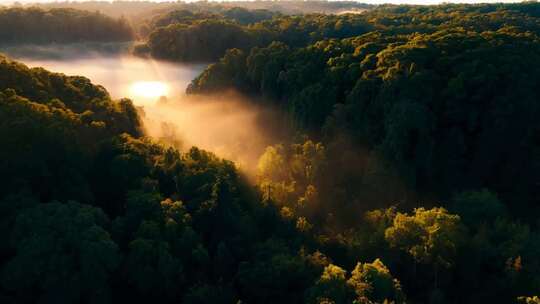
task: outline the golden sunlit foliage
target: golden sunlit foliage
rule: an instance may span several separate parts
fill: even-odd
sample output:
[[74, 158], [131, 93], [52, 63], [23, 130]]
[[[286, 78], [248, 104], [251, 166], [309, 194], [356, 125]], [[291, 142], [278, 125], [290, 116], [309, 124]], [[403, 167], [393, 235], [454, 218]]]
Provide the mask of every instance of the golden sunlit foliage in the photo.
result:
[[439, 264], [444, 267], [448, 267], [452, 264], [451, 260], [456, 250], [456, 244], [459, 240], [460, 226], [460, 216], [448, 214], [444, 208], [436, 208], [429, 210], [422, 208], [414, 210], [414, 215], [410, 216], [406, 214], [399, 213], [394, 217], [393, 224], [385, 231], [385, 237], [391, 245], [405, 250], [415, 258], [419, 262]]

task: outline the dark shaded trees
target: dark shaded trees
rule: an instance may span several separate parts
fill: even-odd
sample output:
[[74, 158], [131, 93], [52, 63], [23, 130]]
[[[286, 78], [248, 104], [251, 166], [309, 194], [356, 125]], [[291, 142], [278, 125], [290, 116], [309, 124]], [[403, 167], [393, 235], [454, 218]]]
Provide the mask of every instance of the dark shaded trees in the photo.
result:
[[107, 231], [109, 225], [107, 216], [100, 210], [90, 206], [72, 202], [65, 204], [55, 202], [38, 205], [25, 209], [18, 213], [11, 237], [16, 254], [3, 266], [2, 277], [3, 286], [18, 299], [29, 302], [59, 302], [72, 303], [83, 301], [90, 303], [100, 303], [107, 302], [110, 298], [111, 277], [120, 260], [120, 254], [118, 248]]
[[[290, 113], [300, 130], [312, 132], [331, 141], [343, 134], [353, 138], [355, 143], [381, 156], [404, 177], [410, 187], [420, 192], [434, 192], [447, 199], [456, 190], [488, 188], [498, 193], [505, 201], [512, 202], [514, 214], [524, 215], [519, 203], [535, 199], [536, 163], [536, 149], [537, 112], [535, 88], [538, 84], [537, 58], [539, 41], [535, 34], [506, 27], [494, 32], [466, 32], [460, 29], [442, 30], [432, 34], [391, 35], [372, 33], [350, 39], [321, 41], [305, 48], [291, 48], [284, 44], [274, 43], [264, 48], [253, 48], [245, 58], [240, 53], [234, 57], [211, 66], [187, 88], [189, 93], [213, 92], [233, 86], [252, 94], [260, 94]], [[522, 145], [530, 148], [526, 149], [513, 148]]]
[[260, 33], [249, 31], [234, 23], [216, 20], [203, 20], [192, 25], [176, 24], [172, 24], [166, 27], [160, 27], [149, 35], [147, 44], [151, 55], [157, 58], [180, 61], [197, 62], [204, 62], [216, 60], [222, 56], [226, 50], [233, 48], [239, 48], [248, 49], [261, 43], [257, 40], [264, 40], [264, 38]]
[[91, 185], [86, 177], [91, 163], [91, 157], [97, 150], [100, 142], [114, 135], [125, 132], [138, 137], [141, 133], [141, 126], [135, 109], [130, 100], [113, 101], [103, 88], [91, 85], [88, 79], [80, 77], [70, 77], [60, 74], [50, 73], [42, 69], [29, 69], [23, 65], [0, 57], [0, 104], [2, 121], [0, 127], [3, 143], [1, 167], [3, 172], [0, 196], [15, 192], [26, 187], [32, 190], [37, 196], [46, 201], [53, 199], [71, 199], [86, 203], [95, 199], [90, 191]]
[[[532, 273], [538, 269], [538, 259], [531, 256], [537, 252], [538, 176], [538, 91], [540, 72], [537, 3], [509, 5], [382, 6], [359, 17], [279, 17], [256, 24], [251, 28], [270, 29], [276, 40], [268, 45], [229, 52], [192, 82], [187, 91], [191, 94], [213, 93], [232, 88], [259, 97], [258, 102], [272, 104], [290, 117], [295, 130], [316, 139], [324, 149], [324, 169], [309, 178], [297, 173], [299, 168], [308, 168], [302, 161], [302, 146], [311, 142], [303, 137], [292, 144], [271, 146], [261, 158], [259, 188], [265, 198], [280, 208], [280, 215], [306, 235], [316, 235], [324, 251], [349, 269], [360, 259], [370, 261], [380, 257], [404, 283], [402, 288], [413, 302], [466, 302], [513, 301], [520, 295], [537, 294], [537, 279]], [[310, 301], [329, 301], [333, 290], [335, 301], [348, 301], [342, 278], [340, 283], [313, 293]], [[411, 216], [397, 210], [417, 210]], [[382, 208], [368, 213], [360, 220], [362, 212]], [[354, 31], [339, 30], [353, 27]], [[496, 286], [494, 293], [489, 286]]]
[[[255, 271], [262, 267], [254, 257], [267, 253], [258, 245], [272, 238], [284, 244], [282, 249], [266, 256], [277, 263], [283, 256], [283, 270], [270, 275], [268, 282], [287, 281], [297, 285], [294, 292], [300, 296], [311, 281], [312, 272], [302, 257], [297, 255], [302, 237], [295, 232], [294, 226], [283, 222], [272, 206], [261, 204], [257, 193], [247, 185], [232, 163], [196, 148], [183, 152], [162, 146], [143, 136], [137, 113], [129, 100], [113, 101], [102, 87], [94, 86], [85, 78], [54, 74], [41, 69], [29, 69], [23, 65], [3, 57], [0, 63], [0, 133], [2, 137], [2, 150], [0, 200], [2, 236], [0, 251], [0, 266], [3, 278], [0, 288], [2, 300], [23, 303], [41, 301], [73, 303], [84, 302], [108, 302], [120, 299], [138, 303], [157, 299], [168, 304], [183, 299], [187, 302], [196, 303], [219, 297], [228, 302], [253, 297], [252, 280], [243, 280], [251, 268], [241, 265], [255, 265]], [[297, 276], [290, 276], [290, 270], [301, 264], [307, 265]], [[284, 291], [279, 297], [285, 299], [289, 293]]]
[[114, 19], [97, 12], [91, 12], [72, 9], [60, 8], [47, 10], [34, 7], [28, 8], [0, 8], [0, 40], [2, 45], [21, 43], [48, 43], [85, 42], [112, 42], [129, 41], [133, 39], [134, 35], [130, 26], [125, 19]]

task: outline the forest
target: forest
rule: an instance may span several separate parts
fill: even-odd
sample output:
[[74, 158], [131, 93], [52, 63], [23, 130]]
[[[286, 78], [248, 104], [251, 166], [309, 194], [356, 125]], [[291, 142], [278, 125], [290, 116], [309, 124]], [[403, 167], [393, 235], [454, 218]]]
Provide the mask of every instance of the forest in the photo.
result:
[[92, 12], [63, 8], [46, 10], [34, 7], [26, 8], [2, 8], [0, 5], [0, 44], [41, 43], [93, 42], [131, 41], [135, 36], [131, 27], [125, 19], [114, 19], [106, 16], [98, 12]]
[[127, 18], [136, 20], [142, 18], [146, 18], [150, 16], [158, 16], [169, 11], [176, 10], [188, 10], [194, 12], [204, 12], [219, 13], [231, 9], [239, 9], [251, 11], [264, 10], [290, 15], [312, 13], [325, 13], [325, 14], [367, 10], [375, 6], [355, 1], [338, 1], [316, 0], [305, 1], [287, 0], [274, 1], [270, 0], [245, 1], [241, 0], [232, 2], [228, 1], [195, 1], [191, 2], [181, 1], [165, 1], [157, 2], [149, 0], [131, 1], [119, 0], [115, 1], [111, 1], [89, 0], [91, 1], [65, 1], [37, 3], [31, 5], [47, 9], [56, 8], [69, 8], [90, 11], [99, 11], [106, 15], [116, 18], [123, 16]]
[[276, 111], [291, 132], [290, 139], [268, 146], [258, 160], [255, 179], [247, 175], [238, 164], [197, 147], [181, 148], [149, 134], [143, 121], [144, 111], [128, 98], [113, 98], [106, 88], [85, 77], [59, 74], [0, 55], [0, 299], [0, 303], [183, 303], [190, 304], [291, 303], [324, 304], [419, 303], [540, 303], [540, 3], [411, 6], [315, 1], [315, 6], [295, 1], [161, 3], [120, 1], [55, 3], [31, 7], [0, 8], [0, 43], [133, 42], [133, 55], [179, 63], [205, 63], [207, 68], [188, 85], [185, 94], [205, 98], [235, 91], [258, 106]]

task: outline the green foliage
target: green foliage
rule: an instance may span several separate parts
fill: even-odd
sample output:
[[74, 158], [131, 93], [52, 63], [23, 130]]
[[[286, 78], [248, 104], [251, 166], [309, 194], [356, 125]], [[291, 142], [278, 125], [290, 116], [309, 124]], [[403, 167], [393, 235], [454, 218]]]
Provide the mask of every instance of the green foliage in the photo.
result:
[[505, 207], [495, 194], [485, 189], [480, 191], [470, 191], [456, 194], [453, 199], [453, 210], [460, 215], [464, 223], [471, 227], [478, 226], [487, 221], [490, 222], [498, 218], [505, 216]]
[[[7, 162], [1, 162], [2, 182], [0, 189], [0, 225], [4, 244], [0, 248], [0, 266], [2, 273], [0, 292], [2, 300], [21, 303], [44, 302], [110, 302], [120, 298], [139, 303], [155, 300], [170, 303], [182, 300], [193, 303], [216, 303], [215, 299], [228, 303], [234, 299], [260, 299], [250, 276], [267, 270], [266, 261], [274, 261], [278, 270], [266, 274], [267, 288], [276, 282], [284, 283], [278, 290], [288, 289], [273, 296], [272, 288], [267, 292], [269, 301], [290, 297], [291, 289], [299, 299], [311, 280], [312, 268], [296, 252], [300, 249], [294, 242], [269, 255], [258, 245], [270, 239], [296, 239], [300, 237], [291, 226], [281, 220], [272, 206], [258, 203], [258, 195], [245, 182], [232, 163], [197, 148], [182, 152], [162, 146], [142, 136], [137, 112], [129, 100], [112, 101], [105, 89], [93, 85], [85, 78], [54, 74], [41, 69], [31, 69], [2, 57], [0, 68], [0, 132], [3, 141], [1, 155]], [[257, 261], [256, 256], [266, 257]]]
[[346, 271], [340, 267], [332, 264], [326, 266], [324, 270], [316, 284], [312, 289], [308, 291], [306, 302], [312, 304], [332, 303], [339, 304], [352, 303], [352, 299], [354, 298], [354, 291], [353, 287], [347, 284]]
[[[1, 302], [30, 303], [36, 302], [297, 303], [405, 303], [405, 294], [411, 303], [486, 303], [520, 301], [534, 304], [538, 297], [520, 297], [540, 293], [540, 237], [537, 220], [538, 142], [538, 91], [540, 76], [539, 4], [533, 3], [502, 5], [381, 6], [363, 14], [286, 16], [265, 11], [253, 11], [206, 3], [154, 4], [166, 9], [145, 13], [150, 19], [139, 28], [148, 42], [136, 50], [162, 58], [183, 61], [215, 61], [188, 87], [188, 93], [215, 93], [230, 87], [259, 97], [260, 103], [285, 112], [295, 131], [316, 138], [269, 146], [260, 158], [256, 186], [250, 186], [232, 163], [195, 147], [185, 152], [160, 145], [143, 134], [137, 111], [129, 99], [112, 100], [106, 90], [84, 78], [52, 73], [0, 57], [0, 236]], [[21, 32], [37, 30], [21, 23], [42, 24], [46, 40], [56, 17], [66, 23], [57, 41], [96, 40], [121, 40], [126, 21], [113, 21], [98, 14], [64, 10], [0, 9], [0, 21], [14, 14], [31, 14], [26, 20], [12, 20]], [[116, 2], [108, 4], [91, 3], [66, 5], [145, 7], [149, 4]], [[81, 27], [92, 21], [97, 32], [79, 33], [80, 27], [69, 27], [75, 18]], [[309, 2], [315, 7], [345, 8], [352, 4]], [[271, 5], [303, 8], [308, 4], [278, 2]], [[108, 26], [116, 26], [118, 31], [101, 36]], [[431, 208], [435, 200], [445, 207]]]
[[260, 22], [264, 20], [272, 19], [275, 16], [279, 14], [269, 10], [263, 9], [259, 9], [249, 10], [245, 8], [239, 7], [233, 7], [226, 10], [222, 13], [225, 18], [233, 20], [241, 24], [250, 24]]
[[35, 7], [23, 8], [0, 8], [0, 40], [2, 44], [25, 43], [54, 43], [77, 42], [87, 42], [91, 41], [98, 42], [131, 41], [134, 36], [132, 29], [125, 19], [120, 19], [116, 20], [97, 12], [91, 12], [79, 10], [62, 8], [47, 10]]
[[160, 27], [149, 35], [147, 44], [151, 54], [157, 58], [181, 61], [202, 62], [215, 60], [223, 56], [226, 50], [233, 48], [249, 48], [257, 44], [256, 40], [261, 39], [261, 37], [258, 33], [247, 30], [236, 24], [227, 21], [211, 20], [204, 20], [191, 25], [187, 25], [175, 23], [164, 27]]
[[414, 215], [409, 215], [398, 212], [393, 221], [393, 225], [385, 231], [385, 237], [391, 246], [400, 248], [408, 252], [417, 262], [424, 263], [430, 263], [444, 267], [449, 267], [453, 265], [458, 244], [461, 240], [462, 229], [459, 216], [450, 214], [443, 208], [435, 208], [428, 210], [423, 208], [419, 208], [414, 210]]
[[309, 264], [301, 257], [287, 249], [282, 242], [275, 240], [270, 240], [258, 246], [257, 254], [251, 262], [241, 262], [238, 274], [238, 279], [243, 297], [246, 301], [261, 303], [270, 303], [285, 302], [296, 303], [301, 302], [303, 294], [313, 279], [313, 272], [309, 268]]
[[221, 286], [209, 285], [199, 285], [201, 286], [196, 286], [189, 290], [189, 291], [185, 296], [182, 303], [191, 304], [222, 304], [235, 303], [233, 296], [233, 292], [229, 288]]
[[[353, 1], [343, 1], [337, 2], [321, 0], [314, 0], [307, 3], [303, 2], [289, 1], [278, 2], [274, 1], [249, 1], [221, 2], [190, 2], [178, 1], [172, 2], [134, 1], [123, 1], [105, 2], [97, 1], [67, 2], [56, 2], [36, 3], [39, 7], [50, 8], [71, 8], [92, 11], [100, 11], [108, 15], [115, 17], [125, 16], [132, 17], [142, 17], [151, 18], [164, 12], [169, 11], [189, 11], [195, 14], [202, 12], [206, 12], [218, 15], [238, 15], [237, 10], [244, 14], [244, 9], [248, 10], [250, 14], [255, 16], [264, 15], [268, 10], [275, 13], [292, 14], [315, 13], [323, 12], [330, 13], [338, 13], [344, 11], [354, 10], [361, 11], [365, 9], [373, 8], [374, 6]], [[265, 12], [259, 12], [263, 9]]]
[[357, 299], [355, 303], [381, 303], [385, 302], [400, 303], [404, 303], [405, 299], [399, 281], [393, 278], [387, 267], [383, 264], [381, 260], [377, 259], [371, 263], [358, 263], [352, 272], [348, 282], [349, 285], [353, 286], [357, 295]]
[[165, 27], [172, 24], [182, 24], [189, 25], [196, 24], [200, 21], [205, 19], [220, 20], [220, 19], [239, 23], [245, 25], [254, 23], [269, 19], [279, 14], [275, 12], [263, 9], [250, 10], [240, 7], [233, 7], [226, 9], [213, 12], [213, 10], [206, 10], [194, 11], [186, 9], [173, 10], [163, 14], [154, 17], [150, 22], [149, 28], [154, 29], [161, 27]]
[[88, 202], [94, 199], [88, 174], [92, 158], [98, 149], [99, 143], [113, 136], [126, 133], [136, 136], [141, 135], [141, 125], [135, 109], [131, 101], [126, 99], [113, 101], [102, 87], [92, 85], [88, 79], [81, 77], [70, 77], [60, 74], [51, 73], [39, 68], [30, 69], [23, 65], [0, 56], [0, 132], [3, 148], [0, 153], [2, 159], [10, 161], [0, 163], [2, 173], [0, 188], [0, 196], [13, 193], [25, 188], [31, 189], [41, 200], [48, 201], [52, 199], [66, 200], [71, 199], [83, 202]]
[[523, 303], [530, 304], [536, 304], [540, 303], [540, 298], [538, 296], [534, 296], [532, 297], [519, 297], [518, 300]]
[[247, 51], [254, 47], [263, 47], [275, 40], [293, 46], [305, 46], [324, 38], [343, 38], [365, 33], [371, 28], [359, 15], [346, 15], [342, 17], [318, 14], [303, 16], [274, 16], [270, 13], [265, 11], [247, 11], [240, 9], [231, 9], [222, 13], [223, 17], [206, 13], [193, 13], [185, 10], [170, 12], [153, 20], [152, 24], [146, 28], [150, 31], [146, 45], [150, 54], [158, 58], [177, 61], [198, 62], [214, 61], [225, 55], [228, 49], [236, 48]]
[[405, 303], [405, 299], [401, 289], [399, 281], [393, 278], [388, 269], [378, 258], [372, 263], [357, 263], [350, 276], [347, 275], [347, 271], [338, 266], [330, 264], [325, 267], [320, 277], [312, 288], [308, 290], [306, 298], [306, 303], [356, 303], [360, 304], [377, 303]]
[[[183, 269], [181, 261], [176, 257], [171, 254], [168, 244], [158, 240], [147, 239], [142, 236], [129, 243], [129, 252], [126, 258], [126, 275], [129, 285], [132, 286], [144, 296], [160, 297], [169, 299], [173, 298], [181, 287], [183, 282]], [[144, 222], [138, 230], [151, 229], [155, 227], [147, 227], [154, 223]], [[152, 233], [159, 235], [159, 230]], [[149, 230], [144, 232], [151, 233]]]
[[[307, 139], [298, 143], [285, 145], [281, 144], [267, 147], [259, 159], [257, 174], [257, 186], [261, 193], [264, 201], [271, 202], [278, 207], [283, 218], [296, 222], [297, 227], [300, 231], [313, 229], [318, 233], [324, 232], [327, 237], [336, 238], [335, 234], [353, 228], [359, 228], [365, 221], [359, 222], [359, 216], [373, 208], [379, 208], [395, 203], [395, 199], [402, 199], [403, 191], [393, 175], [382, 171], [378, 159], [373, 155], [354, 152], [354, 148], [346, 143], [333, 142], [328, 147], [321, 143]], [[373, 236], [373, 230], [364, 236]], [[381, 237], [384, 239], [384, 229]]]
[[[522, 217], [529, 215], [527, 203], [536, 199], [534, 182], [537, 178], [538, 148], [535, 132], [539, 127], [535, 118], [540, 110], [536, 102], [539, 77], [540, 47], [536, 11], [538, 4], [529, 3], [520, 5], [447, 5], [431, 7], [385, 6], [358, 16], [284, 16], [261, 22], [251, 27], [277, 33], [271, 44], [252, 48], [209, 67], [189, 86], [188, 93], [216, 92], [230, 87], [265, 97], [265, 101], [289, 113], [296, 129], [323, 137], [328, 146], [344, 137], [366, 149], [371, 156], [378, 159], [380, 174], [391, 167], [413, 192], [447, 198], [457, 191], [488, 188], [509, 204], [509, 213]], [[342, 35], [329, 30], [330, 24], [335, 28], [339, 22], [358, 29]], [[516, 150], [517, 145], [529, 148]]]
[[321, 206], [317, 188], [326, 169], [326, 155], [324, 147], [321, 143], [315, 143], [309, 140], [301, 144], [294, 144], [290, 146], [279, 145], [267, 147], [265, 153], [260, 157], [258, 165], [258, 187], [263, 195], [263, 200], [272, 202], [282, 209], [282, 215], [286, 218], [297, 218], [296, 226], [299, 231], [309, 231], [312, 226], [310, 222], [324, 216], [325, 208]]
[[3, 270], [3, 286], [16, 294], [18, 298], [30, 301], [59, 302], [73, 303], [82, 298], [91, 303], [101, 303], [109, 301], [111, 277], [119, 263], [120, 257], [118, 247], [111, 239], [107, 231], [108, 219], [102, 211], [93, 207], [73, 202], [65, 204], [54, 202], [25, 209], [18, 213], [12, 236], [13, 246], [16, 251], [14, 257], [7, 261]]

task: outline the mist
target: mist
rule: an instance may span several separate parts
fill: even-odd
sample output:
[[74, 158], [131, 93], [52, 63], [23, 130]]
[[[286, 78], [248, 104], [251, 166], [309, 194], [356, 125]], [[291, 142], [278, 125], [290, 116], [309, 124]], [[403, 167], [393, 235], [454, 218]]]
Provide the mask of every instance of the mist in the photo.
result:
[[158, 102], [149, 106], [144, 106], [142, 117], [147, 134], [165, 143], [184, 149], [194, 146], [213, 152], [226, 159], [234, 161], [239, 168], [250, 177], [254, 177], [258, 160], [263, 153], [266, 147], [281, 141], [287, 136], [286, 127], [281, 123], [275, 123], [281, 120], [280, 116], [274, 111], [260, 107], [235, 92], [223, 92], [222, 94], [210, 96], [180, 96], [176, 98], [163, 98]]
[[141, 106], [154, 104], [160, 96], [153, 96], [151, 92], [139, 92], [133, 89], [133, 85], [139, 83], [162, 83], [166, 88], [165, 95], [172, 97], [183, 94], [187, 85], [195, 77], [205, 68], [205, 64], [177, 64], [132, 56], [127, 53], [128, 45], [124, 44], [95, 44], [90, 46], [77, 44], [59, 46], [55, 45], [49, 46], [21, 46], [0, 48], [1, 52], [16, 60], [20, 61], [31, 67], [42, 67], [50, 71], [63, 73], [67, 75], [77, 75], [89, 78], [94, 84], [101, 85], [106, 88], [113, 98], [120, 98], [127, 97], [133, 100], [135, 104]]
[[97, 48], [82, 47], [78, 45], [60, 47], [36, 47], [32, 46], [0, 49], [3, 53], [31, 67], [42, 67], [51, 71], [72, 75], [81, 75], [106, 88], [113, 99], [129, 97], [139, 109], [146, 133], [157, 140], [185, 151], [194, 146], [213, 152], [220, 157], [234, 161], [239, 168], [250, 177], [254, 177], [257, 162], [267, 146], [284, 140], [287, 133], [283, 123], [276, 123], [281, 120], [277, 112], [260, 106], [237, 93], [231, 91], [211, 96], [191, 96], [185, 95], [186, 86], [205, 68], [205, 64], [178, 64], [131, 56], [121, 50], [126, 46], [114, 46], [101, 45]]

